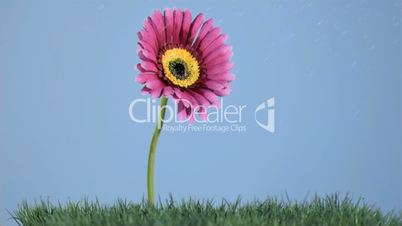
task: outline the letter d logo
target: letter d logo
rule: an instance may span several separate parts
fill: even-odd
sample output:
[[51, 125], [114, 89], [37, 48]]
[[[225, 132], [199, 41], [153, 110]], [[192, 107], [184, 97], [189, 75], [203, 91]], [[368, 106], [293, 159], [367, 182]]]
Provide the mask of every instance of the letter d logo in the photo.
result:
[[[272, 133], [276, 132], [275, 131], [275, 111], [274, 107], [275, 103], [275, 98], [273, 97], [265, 101], [258, 106], [255, 111], [255, 119], [258, 125], [264, 129]], [[257, 118], [257, 112], [264, 110], [265, 109], [267, 109], [267, 119], [266, 123], [264, 123], [260, 122]]]

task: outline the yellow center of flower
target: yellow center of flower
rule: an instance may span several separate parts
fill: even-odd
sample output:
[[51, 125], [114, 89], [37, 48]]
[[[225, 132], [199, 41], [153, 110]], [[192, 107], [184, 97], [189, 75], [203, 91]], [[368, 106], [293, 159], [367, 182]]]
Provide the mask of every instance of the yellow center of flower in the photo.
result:
[[199, 76], [199, 66], [198, 62], [192, 54], [188, 51], [184, 49], [180, 48], [174, 48], [166, 51], [162, 56], [162, 63], [165, 76], [175, 85], [182, 87], [188, 87], [194, 84], [198, 80]]

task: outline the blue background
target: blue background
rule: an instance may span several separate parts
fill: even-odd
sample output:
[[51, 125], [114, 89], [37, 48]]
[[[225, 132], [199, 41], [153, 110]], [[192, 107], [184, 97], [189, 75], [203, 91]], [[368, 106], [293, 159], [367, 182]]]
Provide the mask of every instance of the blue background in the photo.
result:
[[[284, 197], [286, 192], [291, 199], [302, 200], [309, 194], [351, 193], [354, 197], [364, 196], [367, 202], [377, 205], [385, 211], [402, 208], [402, 1], [193, 1], [22, 1], [0, 0], [0, 203], [2, 224], [11, 224], [6, 209], [13, 211], [24, 198], [30, 201], [43, 197], [55, 201], [78, 200], [85, 196], [92, 199], [96, 197], [103, 203], [111, 203], [119, 197], [139, 202], [146, 194], [146, 173], [148, 146], [155, 125], [133, 123], [128, 116], [128, 106], [133, 99], [141, 97], [139, 84], [135, 83], [136, 72], [134, 66], [139, 60], [136, 54], [137, 31], [141, 29], [144, 19], [155, 10], [174, 6], [191, 9], [193, 13], [203, 12], [229, 35], [228, 43], [233, 46], [236, 78], [232, 94], [224, 99], [225, 104], [248, 105], [243, 119], [248, 131], [241, 133], [165, 133], [161, 136], [156, 163], [156, 192], [164, 199], [170, 192], [178, 199], [191, 196], [197, 198], [234, 199], [240, 194], [245, 200], [262, 199], [268, 196]], [[260, 128], [254, 121], [254, 108], [269, 97], [275, 97], [276, 131], [273, 135]]]

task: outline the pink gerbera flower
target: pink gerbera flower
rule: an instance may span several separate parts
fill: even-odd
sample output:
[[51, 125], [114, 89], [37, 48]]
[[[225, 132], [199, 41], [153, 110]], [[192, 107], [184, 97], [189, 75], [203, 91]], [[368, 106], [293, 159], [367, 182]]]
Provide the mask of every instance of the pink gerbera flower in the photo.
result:
[[145, 84], [141, 92], [150, 94], [155, 98], [162, 97], [172, 97], [178, 105], [178, 115], [180, 120], [188, 119], [193, 122], [195, 110], [200, 114], [201, 119], [206, 119], [206, 109], [210, 106], [219, 106], [218, 96], [228, 95], [230, 91], [230, 82], [235, 79], [231, 73], [233, 65], [230, 61], [232, 54], [231, 47], [225, 44], [227, 34], [222, 34], [220, 28], [213, 26], [213, 19], [205, 20], [203, 14], [198, 14], [193, 20], [189, 10], [166, 9], [162, 12], [157, 11], [145, 21], [143, 29], [138, 33], [139, 39], [139, 49], [138, 54], [141, 60], [137, 67], [140, 73], [137, 78], [138, 83]]

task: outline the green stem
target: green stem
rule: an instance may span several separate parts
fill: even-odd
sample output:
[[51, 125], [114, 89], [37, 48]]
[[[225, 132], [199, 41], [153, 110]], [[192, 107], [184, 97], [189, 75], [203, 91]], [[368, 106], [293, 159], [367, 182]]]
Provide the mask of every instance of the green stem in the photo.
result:
[[160, 109], [160, 114], [155, 129], [150, 146], [148, 162], [147, 184], [148, 186], [148, 202], [150, 205], [154, 205], [154, 164], [155, 160], [156, 148], [159, 136], [162, 128], [166, 110], [167, 98], [162, 96], [161, 100]]

